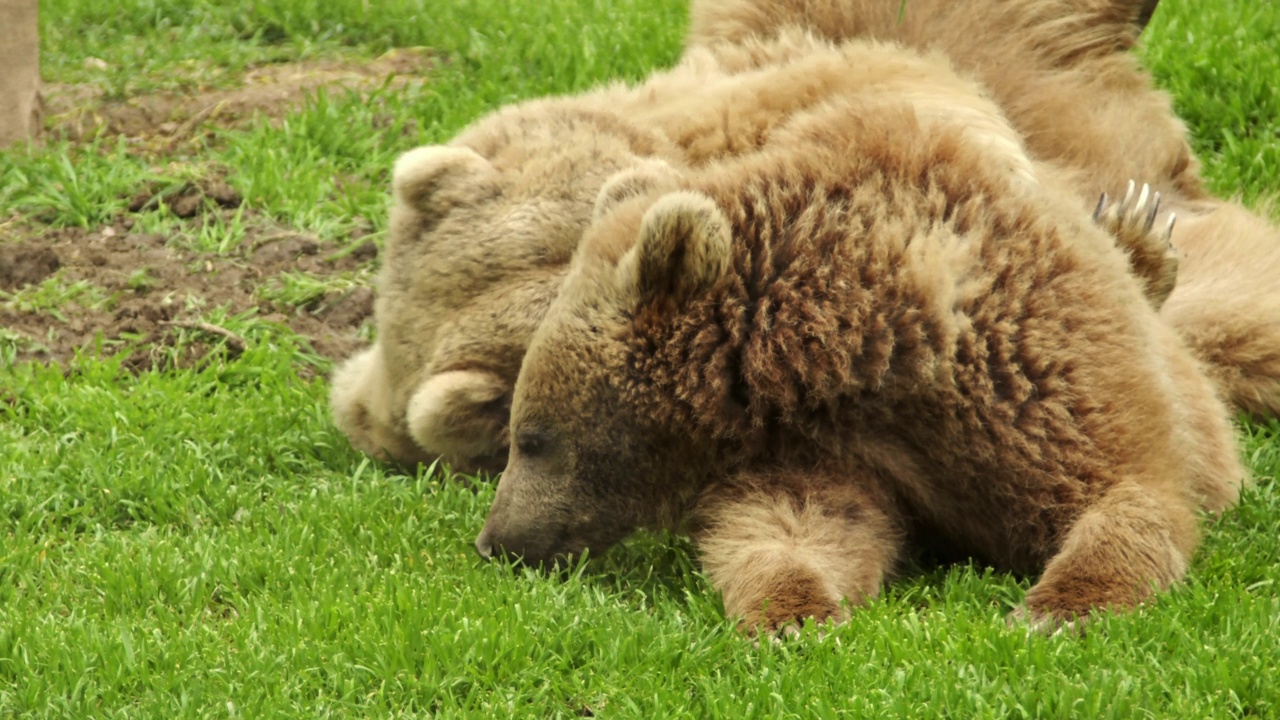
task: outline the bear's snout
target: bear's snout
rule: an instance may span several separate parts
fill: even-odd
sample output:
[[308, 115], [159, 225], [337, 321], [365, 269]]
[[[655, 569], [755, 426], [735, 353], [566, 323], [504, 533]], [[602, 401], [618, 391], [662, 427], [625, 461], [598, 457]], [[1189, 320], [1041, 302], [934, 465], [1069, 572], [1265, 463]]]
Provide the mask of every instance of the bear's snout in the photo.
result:
[[477, 537], [474, 544], [475, 549], [481, 558], [485, 560], [491, 560], [493, 553], [493, 546], [488, 533], [487, 529], [483, 529]]
[[505, 559], [513, 564], [536, 567], [557, 565], [560, 560], [555, 549], [549, 547], [533, 538], [523, 537], [518, 533], [507, 535], [493, 530], [491, 523], [486, 523], [485, 527], [477, 537], [473, 545], [480, 557], [488, 561]]
[[566, 539], [566, 529], [557, 526], [540, 523], [525, 524], [517, 521], [507, 522], [501, 520], [495, 521], [491, 516], [475, 540], [474, 546], [479, 556], [488, 561], [504, 560], [514, 565], [536, 568], [551, 569], [560, 567], [572, 557], [581, 553], [582, 549], [579, 545]]

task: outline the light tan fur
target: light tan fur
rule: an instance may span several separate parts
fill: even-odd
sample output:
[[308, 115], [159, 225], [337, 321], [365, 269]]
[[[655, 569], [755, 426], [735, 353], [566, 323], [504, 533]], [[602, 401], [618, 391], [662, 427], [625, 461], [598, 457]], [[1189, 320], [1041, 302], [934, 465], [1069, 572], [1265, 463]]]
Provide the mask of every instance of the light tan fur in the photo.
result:
[[375, 310], [378, 332], [376, 346], [336, 369], [331, 403], [336, 423], [358, 449], [409, 464], [440, 457], [460, 471], [499, 471], [505, 459], [509, 398], [528, 339], [558, 290], [569, 259], [580, 240], [600, 188], [610, 176], [631, 168], [652, 168], [657, 159], [680, 154], [658, 134], [637, 129], [615, 116], [617, 90], [607, 89], [585, 97], [535, 101], [496, 113], [463, 133], [451, 145], [420, 148], [401, 156], [393, 175], [394, 203]]
[[[1075, 620], [1099, 608], [1129, 608], [1182, 577], [1197, 541], [1197, 509], [1220, 510], [1234, 502], [1244, 478], [1226, 408], [1188, 350], [1148, 304], [1122, 253], [1074, 199], [1057, 191], [1052, 167], [1028, 158], [1039, 183], [1017, 183], [1019, 164], [993, 164], [971, 138], [972, 118], [933, 113], [934, 100], [955, 90], [921, 67], [918, 93], [855, 94], [796, 115], [755, 152], [686, 173], [677, 190], [658, 190], [614, 206], [587, 234], [560, 294], [531, 341], [512, 401], [512, 452], [477, 547], [484, 555], [503, 554], [538, 563], [605, 549], [638, 526], [682, 527], [691, 532], [728, 609], [753, 627], [777, 630], [806, 617], [841, 619], [841, 604], [872, 596], [908, 543], [944, 546], [1011, 570], [1044, 573], [1028, 594], [1024, 614], [1037, 626]], [[936, 66], [940, 61], [869, 43], [890, 74], [899, 62]]]
[[793, 632], [804, 619], [839, 622], [849, 618], [845, 608], [878, 596], [881, 583], [899, 562], [903, 528], [876, 506], [877, 498], [864, 497], [865, 489], [852, 485], [820, 486], [804, 473], [793, 476], [774, 471], [735, 477], [733, 483], [707, 488], [699, 513], [699, 526], [694, 530], [704, 570], [713, 585], [721, 591], [726, 614], [740, 619], [744, 631], [763, 627]]
[[827, 40], [868, 39], [896, 42], [918, 51], [942, 53], [961, 72], [976, 78], [1023, 136], [1032, 156], [1088, 171], [1089, 184], [1079, 190], [1094, 199], [1099, 190], [1118, 195], [1132, 178], [1150, 182], [1166, 196], [1177, 194], [1191, 200], [1207, 198], [1185, 135], [1185, 125], [1175, 117], [1168, 95], [1156, 89], [1129, 49], [1136, 43], [1139, 3], [1122, 0], [912, 0], [904, 5], [876, 0], [696, 0], [691, 6], [691, 25], [686, 43], [692, 48], [756, 41], [787, 33], [798, 25]]
[[395, 425], [390, 394], [391, 382], [386, 376], [386, 368], [380, 345], [374, 345], [349, 359], [334, 376], [331, 383], [330, 402], [335, 425], [348, 437], [355, 448], [383, 461], [416, 462], [429, 460], [425, 452], [404, 433], [394, 431]]

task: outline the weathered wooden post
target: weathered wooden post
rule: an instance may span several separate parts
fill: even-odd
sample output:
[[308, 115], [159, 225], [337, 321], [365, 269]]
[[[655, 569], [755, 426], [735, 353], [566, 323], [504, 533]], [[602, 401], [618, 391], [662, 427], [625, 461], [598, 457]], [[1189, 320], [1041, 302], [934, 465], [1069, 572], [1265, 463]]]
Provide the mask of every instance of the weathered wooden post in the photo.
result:
[[33, 138], [39, 129], [39, 85], [38, 0], [0, 0], [0, 147], [22, 140]]

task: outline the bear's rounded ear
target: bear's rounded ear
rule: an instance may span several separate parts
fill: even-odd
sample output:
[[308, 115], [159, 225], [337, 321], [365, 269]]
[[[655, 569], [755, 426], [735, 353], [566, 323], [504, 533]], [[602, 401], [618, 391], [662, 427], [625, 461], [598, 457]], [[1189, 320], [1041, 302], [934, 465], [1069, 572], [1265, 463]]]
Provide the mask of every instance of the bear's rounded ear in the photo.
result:
[[407, 405], [407, 418], [410, 434], [416, 443], [431, 453], [439, 455], [467, 470], [480, 469], [497, 458], [505, 459], [506, 439], [505, 435], [510, 409], [511, 385], [490, 372], [475, 370], [454, 370], [440, 373], [426, 379], [413, 394]]
[[605, 183], [596, 198], [592, 218], [593, 222], [598, 221], [615, 207], [628, 200], [656, 190], [663, 186], [672, 187], [676, 178], [676, 172], [667, 162], [657, 159], [647, 159], [638, 166], [621, 171], [611, 176]]
[[392, 184], [395, 197], [402, 204], [426, 213], [434, 213], [444, 211], [457, 204], [471, 200], [487, 193], [497, 172], [489, 161], [470, 148], [447, 146], [423, 146], [401, 154], [394, 166]]
[[715, 285], [730, 267], [732, 245], [729, 221], [711, 198], [696, 192], [680, 191], [665, 195], [652, 205], [643, 217], [637, 242], [624, 261], [630, 265], [629, 270], [643, 300], [667, 296], [680, 304]]

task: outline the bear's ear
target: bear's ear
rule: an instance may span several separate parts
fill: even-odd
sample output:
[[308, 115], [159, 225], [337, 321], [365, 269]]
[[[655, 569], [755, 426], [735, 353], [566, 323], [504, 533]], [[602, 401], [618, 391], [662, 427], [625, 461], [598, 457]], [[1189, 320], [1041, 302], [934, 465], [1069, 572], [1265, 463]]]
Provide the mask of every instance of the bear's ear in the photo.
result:
[[638, 166], [616, 173], [607, 180], [597, 196], [592, 216], [593, 222], [597, 222], [615, 207], [628, 200], [656, 190], [663, 186], [672, 187], [677, 176], [675, 171], [667, 162], [656, 159], [648, 159]]
[[394, 195], [400, 203], [422, 212], [432, 214], [446, 211], [456, 205], [483, 196], [493, 189], [497, 171], [488, 160], [469, 148], [446, 146], [423, 146], [402, 154], [395, 163], [392, 182]]
[[681, 304], [713, 286], [729, 269], [732, 246], [730, 224], [722, 212], [709, 197], [695, 192], [681, 191], [665, 195], [651, 206], [642, 219], [637, 242], [624, 261], [642, 299], [670, 298]]
[[494, 374], [479, 370], [454, 370], [440, 373], [425, 379], [410, 398], [407, 407], [407, 418], [410, 434], [417, 444], [429, 452], [443, 456], [451, 462], [474, 469], [488, 459], [500, 456], [505, 459], [505, 434], [510, 408], [510, 385]]

